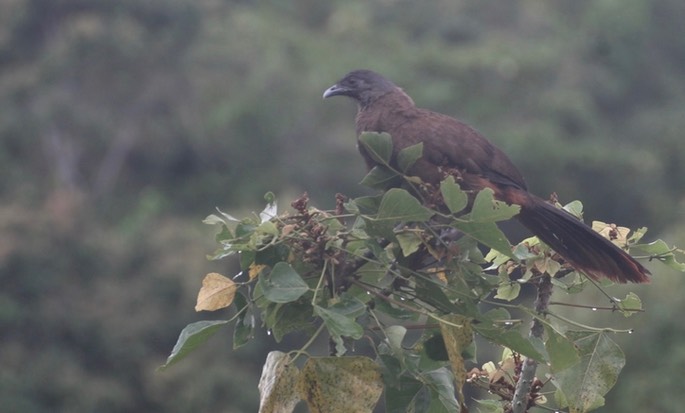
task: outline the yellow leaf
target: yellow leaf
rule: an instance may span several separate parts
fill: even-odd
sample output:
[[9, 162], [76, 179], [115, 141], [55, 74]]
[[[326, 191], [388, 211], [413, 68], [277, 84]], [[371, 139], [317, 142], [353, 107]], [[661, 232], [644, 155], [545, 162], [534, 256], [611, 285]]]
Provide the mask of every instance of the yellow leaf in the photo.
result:
[[248, 271], [250, 281], [257, 277], [266, 266], [267, 265], [259, 264], [253, 264], [255, 263], [251, 264]]
[[493, 383], [497, 382], [500, 378], [504, 377], [509, 378], [513, 377], [515, 373], [514, 371], [516, 367], [515, 358], [514, 360], [513, 354], [509, 348], [505, 348], [503, 352], [502, 361], [499, 362], [499, 366], [493, 371], [488, 371], [489, 375], [490, 382]]
[[492, 384], [495, 380], [500, 377], [497, 376], [499, 370], [498, 369], [492, 361], [489, 361], [482, 366], [482, 371], [486, 373], [487, 373], [489, 380]]
[[445, 284], [449, 283], [448, 282], [447, 275], [445, 268], [446, 267], [441, 267], [437, 268], [431, 268], [427, 270], [428, 273], [432, 273], [441, 281]]
[[198, 294], [195, 311], [212, 311], [227, 307], [233, 302], [237, 288], [237, 285], [230, 279], [218, 273], [208, 273], [202, 281], [202, 286]]
[[463, 407], [465, 402], [463, 391], [463, 387], [467, 379], [467, 374], [462, 354], [471, 344], [473, 340], [473, 332], [470, 322], [466, 317], [455, 314], [451, 314], [444, 317], [447, 321], [462, 327], [457, 327], [440, 322], [440, 328], [451, 365], [454, 376], [459, 404]]
[[627, 245], [627, 239], [630, 232], [629, 228], [618, 226], [615, 224], [610, 224], [599, 221], [593, 221], [592, 228], [606, 238], [607, 238], [620, 247], [623, 247]]

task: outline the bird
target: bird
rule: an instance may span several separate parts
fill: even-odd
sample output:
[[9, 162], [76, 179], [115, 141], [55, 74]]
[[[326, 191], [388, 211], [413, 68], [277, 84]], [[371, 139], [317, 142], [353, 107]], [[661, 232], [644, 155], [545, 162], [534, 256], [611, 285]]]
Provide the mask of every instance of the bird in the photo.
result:
[[[324, 92], [323, 99], [341, 95], [351, 99], [358, 105], [355, 123], [358, 140], [364, 132], [389, 133], [394, 147], [390, 165], [397, 167], [397, 155], [402, 149], [422, 143], [423, 153], [405, 174], [418, 177], [424, 182], [436, 186], [451, 173], [457, 172], [461, 189], [473, 192], [488, 188], [493, 191], [495, 199], [520, 208], [516, 218], [531, 232], [567, 261], [573, 267], [595, 280], [606, 278], [618, 283], [646, 283], [650, 281], [650, 272], [626, 252], [568, 212], [529, 192], [523, 176], [507, 155], [474, 128], [450, 116], [416, 106], [411, 97], [385, 76], [370, 70], [361, 69], [351, 71]], [[373, 156], [358, 141], [358, 148], [369, 170], [378, 164]]]

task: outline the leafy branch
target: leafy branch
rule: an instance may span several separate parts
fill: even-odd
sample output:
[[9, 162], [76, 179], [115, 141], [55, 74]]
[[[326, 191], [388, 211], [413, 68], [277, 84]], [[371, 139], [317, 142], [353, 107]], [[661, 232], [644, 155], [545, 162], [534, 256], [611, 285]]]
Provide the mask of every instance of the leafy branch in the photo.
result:
[[[237, 256], [241, 271], [232, 279], [214, 272], [205, 276], [195, 310], [235, 312], [228, 320], [195, 322], [184, 329], [164, 368], [182, 359], [219, 330], [233, 322], [233, 347], [238, 348], [250, 341], [259, 327], [269, 330], [277, 343], [290, 333], [306, 338], [305, 345], [288, 353], [272, 352], [265, 364], [260, 387], [262, 412], [289, 412], [299, 400], [306, 400], [311, 412], [371, 411], [383, 392], [387, 412], [467, 411], [463, 386], [489, 389], [498, 399], [479, 400], [480, 406], [494, 412], [525, 412], [536, 406], [568, 407], [573, 412], [585, 412], [603, 404], [603, 397], [614, 384], [624, 363], [622, 352], [606, 333], [613, 330], [592, 328], [549, 311], [551, 292], [573, 295], [592, 285], [610, 298], [612, 309], [628, 316], [642, 310], [642, 303], [634, 292], [621, 299], [610, 296], [605, 285], [590, 282], [534, 237], [512, 246], [496, 224], [517, 214], [519, 208], [495, 200], [489, 189], [474, 193], [462, 191], [455, 176], [448, 174], [437, 188], [404, 174], [421, 155], [420, 145], [399, 151], [399, 171], [389, 167], [393, 150], [388, 134], [365, 134], [360, 141], [379, 164], [362, 181], [381, 190], [382, 194], [352, 199], [337, 195], [335, 210], [325, 211], [310, 206], [306, 194], [291, 203], [292, 210], [279, 213], [273, 194], [267, 194], [267, 206], [261, 213], [239, 219], [220, 210], [203, 221], [218, 228], [216, 250], [209, 259]], [[664, 243], [639, 244], [644, 228], [631, 236], [621, 228], [624, 244], [677, 269], [676, 252]], [[502, 358], [497, 364], [491, 360], [467, 372], [466, 365], [475, 363], [476, 336], [502, 347]], [[330, 340], [330, 354], [322, 358], [308, 354], [313, 341], [326, 331]], [[373, 351], [367, 356], [344, 356], [360, 339], [371, 343]], [[528, 284], [538, 291], [534, 309], [521, 305], [520, 296]], [[520, 328], [525, 324], [509, 311], [531, 318], [532, 326], [528, 334]], [[551, 379], [544, 383], [535, 377], [543, 365]], [[422, 327], [421, 337], [407, 338], [407, 330]], [[577, 201], [565, 207], [581, 215], [583, 206]], [[546, 387], [554, 387], [554, 402], [545, 398]]]

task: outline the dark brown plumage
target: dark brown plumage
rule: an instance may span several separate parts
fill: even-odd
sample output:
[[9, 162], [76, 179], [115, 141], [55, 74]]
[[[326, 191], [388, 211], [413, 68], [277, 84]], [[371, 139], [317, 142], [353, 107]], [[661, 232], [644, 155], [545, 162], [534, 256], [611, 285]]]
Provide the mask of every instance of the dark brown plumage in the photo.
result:
[[[649, 283], [649, 271], [617, 246], [568, 213], [529, 193], [522, 175], [505, 154], [474, 129], [449, 116], [416, 107], [411, 98], [392, 82], [377, 73], [367, 70], [354, 70], [324, 92], [324, 98], [335, 96], [348, 96], [357, 102], [356, 131], [358, 136], [363, 132], [388, 132], [392, 137], [394, 149], [393, 163], [399, 150], [423, 142], [423, 155], [407, 173], [418, 176], [425, 182], [436, 185], [445, 178], [449, 170], [457, 170], [461, 178], [460, 184], [464, 190], [480, 190], [486, 187], [493, 189], [496, 198], [507, 203], [520, 205], [521, 209], [517, 217], [528, 229], [562, 256], [577, 269], [596, 279], [605, 277], [617, 282]], [[360, 145], [360, 151], [370, 169], [376, 164]]]

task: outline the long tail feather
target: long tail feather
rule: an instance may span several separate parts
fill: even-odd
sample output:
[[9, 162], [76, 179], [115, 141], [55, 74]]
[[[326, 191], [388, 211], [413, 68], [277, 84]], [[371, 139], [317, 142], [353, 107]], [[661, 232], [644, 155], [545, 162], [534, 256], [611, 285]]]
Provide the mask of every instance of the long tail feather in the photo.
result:
[[638, 283], [648, 283], [650, 272], [624, 251], [607, 239], [568, 213], [538, 198], [531, 197], [529, 202], [522, 206], [518, 219], [534, 234], [569, 262], [574, 267], [595, 279], [605, 277], [616, 282], [623, 283], [629, 282]]

